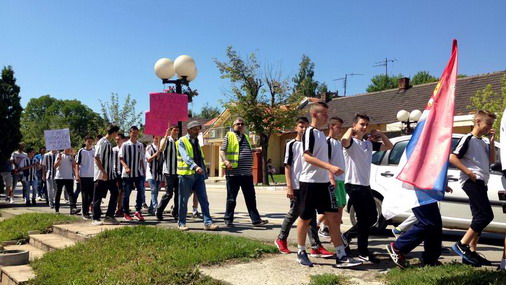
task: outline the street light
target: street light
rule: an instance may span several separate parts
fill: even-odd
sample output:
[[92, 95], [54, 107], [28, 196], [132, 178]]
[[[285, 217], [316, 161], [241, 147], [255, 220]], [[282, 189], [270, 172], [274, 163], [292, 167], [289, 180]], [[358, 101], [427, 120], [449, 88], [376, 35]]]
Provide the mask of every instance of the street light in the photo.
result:
[[[189, 83], [195, 79], [197, 75], [197, 70], [195, 62], [193, 58], [187, 55], [181, 55], [174, 61], [168, 58], [162, 58], [158, 60], [155, 64], [154, 69], [156, 75], [161, 79], [163, 84], [175, 84], [176, 89], [174, 90], [178, 94], [182, 94], [182, 86], [184, 85], [189, 88]], [[178, 125], [180, 131], [179, 134], [181, 137], [182, 133], [182, 122], [179, 120]], [[188, 97], [188, 102], [192, 101], [190, 94]], [[170, 80], [175, 75], [177, 75], [177, 79]]]
[[397, 118], [399, 122], [406, 125], [406, 134], [412, 134], [413, 129], [411, 128], [411, 124], [413, 123], [417, 123], [421, 117], [422, 113], [420, 110], [413, 110], [411, 113], [405, 110], [400, 110], [397, 114]]

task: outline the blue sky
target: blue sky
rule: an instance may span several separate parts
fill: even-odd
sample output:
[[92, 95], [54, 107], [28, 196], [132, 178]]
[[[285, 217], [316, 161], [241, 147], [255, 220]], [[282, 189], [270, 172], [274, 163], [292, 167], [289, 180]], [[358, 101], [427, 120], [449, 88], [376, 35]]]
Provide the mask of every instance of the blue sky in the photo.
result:
[[195, 58], [199, 73], [190, 86], [201, 94], [194, 99], [193, 110], [198, 111], [206, 102], [217, 107], [230, 85], [228, 81], [221, 79], [213, 59], [225, 60], [226, 47], [231, 45], [243, 56], [255, 51], [261, 63], [279, 66], [284, 76], [290, 78], [298, 71], [298, 65], [303, 54], [308, 55], [316, 65], [315, 78], [343, 94], [342, 81], [332, 81], [349, 73], [361, 73], [365, 75], [349, 78], [347, 95], [363, 93], [373, 76], [384, 73], [384, 68], [372, 66], [387, 57], [397, 59], [389, 68], [389, 73], [410, 76], [421, 70], [426, 70], [439, 78], [449, 57], [453, 37], [459, 41], [459, 73], [470, 75], [492, 72], [506, 69], [506, 32], [505, 1], [248, 1], [44, 1], [0, 0], [0, 66], [12, 65], [20, 86], [23, 106], [31, 99], [47, 94], [60, 99], [78, 99], [98, 112], [100, 108], [99, 99], [108, 100], [112, 91], [123, 97], [130, 93], [137, 101], [137, 112], [149, 109], [148, 92], [161, 91], [163, 86], [153, 71], [154, 62], [161, 57], [175, 58], [184, 53]]

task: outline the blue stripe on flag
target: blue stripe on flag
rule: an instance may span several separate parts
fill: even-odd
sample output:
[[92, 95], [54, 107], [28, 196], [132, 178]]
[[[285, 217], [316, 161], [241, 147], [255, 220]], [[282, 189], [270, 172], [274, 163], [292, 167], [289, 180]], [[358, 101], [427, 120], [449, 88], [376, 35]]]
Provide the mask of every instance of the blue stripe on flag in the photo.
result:
[[426, 121], [425, 119], [418, 122], [416, 127], [408, 144], [406, 148], [406, 155], [407, 159], [409, 159], [417, 144], [420, 137]]

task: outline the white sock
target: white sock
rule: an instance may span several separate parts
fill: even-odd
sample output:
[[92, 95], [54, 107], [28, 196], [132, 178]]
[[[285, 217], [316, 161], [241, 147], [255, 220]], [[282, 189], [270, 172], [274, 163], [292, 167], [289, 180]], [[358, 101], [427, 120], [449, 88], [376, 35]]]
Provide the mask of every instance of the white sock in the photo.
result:
[[506, 259], [502, 259], [500, 263], [500, 270], [506, 270]]
[[198, 208], [193, 208], [193, 214], [196, 214], [198, 212]]
[[298, 245], [298, 253], [302, 253], [301, 252], [306, 250], [306, 246], [304, 245]]
[[336, 253], [337, 259], [339, 259], [346, 255], [345, 249], [344, 245], [340, 245], [335, 248], [336, 249]]

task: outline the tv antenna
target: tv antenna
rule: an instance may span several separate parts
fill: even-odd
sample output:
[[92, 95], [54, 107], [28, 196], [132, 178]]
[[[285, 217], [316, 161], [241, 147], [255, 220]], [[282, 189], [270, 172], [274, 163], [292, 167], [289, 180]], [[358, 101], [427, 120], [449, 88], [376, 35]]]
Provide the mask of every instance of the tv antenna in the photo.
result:
[[347, 84], [347, 77], [350, 76], [362, 75], [364, 74], [351, 73], [349, 74], [345, 74], [345, 77], [341, 78], [335, 79], [332, 81], [337, 81], [341, 80], [345, 81], [343, 82], [344, 88], [344, 92], [343, 96], [346, 96]]
[[398, 60], [394, 59], [396, 58], [392, 59], [385, 58], [385, 60], [383, 61], [378, 62], [372, 67], [377, 67], [384, 66], [385, 68], [385, 76], [388, 77], [388, 64], [389, 62], [392, 63]]

